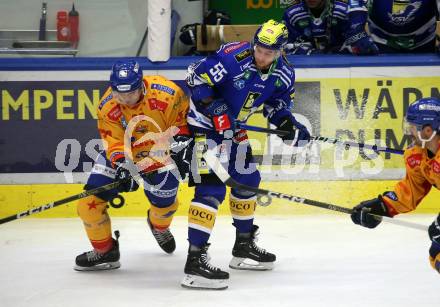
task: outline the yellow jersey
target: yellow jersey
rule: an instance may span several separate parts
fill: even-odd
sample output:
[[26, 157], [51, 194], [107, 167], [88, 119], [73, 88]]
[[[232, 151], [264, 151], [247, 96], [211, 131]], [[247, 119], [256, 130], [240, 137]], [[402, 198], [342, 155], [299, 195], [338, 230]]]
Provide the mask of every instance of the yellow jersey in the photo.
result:
[[419, 146], [412, 146], [405, 150], [404, 157], [406, 168], [406, 174], [405, 178], [398, 182], [395, 187], [394, 191], [385, 193], [383, 198], [388, 208], [389, 214], [393, 216], [399, 213], [403, 213], [411, 211], [415, 209], [421, 201], [429, 192], [432, 186], [436, 187], [438, 190], [440, 187], [440, 150], [433, 156], [429, 156], [427, 149]]
[[113, 164], [126, 155], [137, 165], [140, 171], [145, 171], [158, 168], [168, 163], [169, 159], [169, 141], [173, 135], [188, 135], [189, 132], [186, 119], [189, 108], [189, 101], [182, 89], [173, 82], [161, 76], [144, 76], [143, 81], [146, 90], [143, 94], [139, 103], [133, 106], [119, 104], [112, 94], [112, 88], [108, 88], [100, 101], [97, 112], [98, 122], [98, 129], [106, 150], [107, 157]]

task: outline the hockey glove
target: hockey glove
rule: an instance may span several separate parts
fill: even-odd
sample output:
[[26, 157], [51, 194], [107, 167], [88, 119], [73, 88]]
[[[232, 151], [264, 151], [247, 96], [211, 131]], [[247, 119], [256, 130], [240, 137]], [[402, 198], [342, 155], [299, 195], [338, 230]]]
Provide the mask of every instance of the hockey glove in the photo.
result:
[[174, 136], [174, 143], [171, 148], [171, 152], [170, 154], [177, 167], [181, 177], [183, 181], [187, 176], [191, 170], [191, 163], [194, 144], [193, 139], [188, 136], [180, 135]]
[[224, 99], [215, 99], [205, 107], [205, 114], [209, 116], [212, 120], [214, 128], [217, 132], [222, 132], [226, 130], [230, 130], [235, 131], [235, 123], [233, 118], [230, 114], [230, 110], [228, 105]]
[[351, 216], [352, 221], [356, 224], [369, 228], [375, 228], [380, 224], [382, 220], [378, 218], [371, 215], [371, 214], [383, 216], [389, 216], [387, 207], [383, 201], [382, 197], [380, 194], [378, 197], [373, 199], [361, 202], [360, 204], [354, 207]]
[[440, 214], [439, 214], [429, 227], [428, 230], [429, 237], [431, 241], [437, 243], [440, 247]]
[[139, 187], [138, 183], [136, 181], [132, 176], [130, 172], [127, 168], [128, 164], [124, 159], [121, 159], [117, 161], [117, 165], [115, 179], [116, 181], [120, 181], [121, 183], [117, 188], [119, 192], [127, 192], [136, 191]]
[[287, 135], [279, 135], [280, 138], [285, 142], [290, 145], [301, 147], [307, 145], [310, 140], [310, 135], [306, 127], [300, 123], [292, 116], [288, 116], [281, 118], [280, 122], [277, 128], [290, 133]]
[[341, 52], [345, 49], [351, 53], [355, 55], [377, 55], [379, 52], [378, 48], [375, 44], [371, 38], [365, 31], [349, 34], [342, 47], [341, 48]]

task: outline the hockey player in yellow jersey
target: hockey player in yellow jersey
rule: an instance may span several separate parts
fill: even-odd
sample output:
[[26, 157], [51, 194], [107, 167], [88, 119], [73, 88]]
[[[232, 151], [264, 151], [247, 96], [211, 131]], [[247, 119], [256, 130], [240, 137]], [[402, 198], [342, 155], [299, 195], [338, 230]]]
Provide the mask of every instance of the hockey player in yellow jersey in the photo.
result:
[[[112, 68], [110, 84], [99, 104], [97, 112], [98, 120], [98, 129], [106, 150], [99, 155], [95, 162], [85, 187], [86, 191], [116, 181], [121, 181], [117, 189], [91, 196], [80, 200], [77, 207], [79, 215], [83, 221], [88, 237], [93, 247], [92, 251], [77, 256], [75, 269], [81, 271], [119, 268], [119, 233], [115, 231], [116, 239], [112, 238], [110, 217], [107, 212], [107, 202], [121, 192], [135, 191], [139, 186], [135, 177], [141, 176], [144, 183], [144, 193], [152, 205], [147, 213], [147, 224], [161, 248], [168, 253], [175, 251], [175, 240], [169, 229], [174, 214], [178, 207], [177, 193], [179, 181], [188, 172], [192, 146], [187, 146], [192, 140], [189, 135], [186, 119], [189, 105], [188, 99], [182, 89], [172, 82], [161, 76], [144, 76], [138, 62], [131, 60], [123, 60], [115, 63]], [[178, 169], [169, 167], [176, 165]]]
[[[388, 191], [371, 200], [362, 202], [353, 208], [352, 219], [354, 223], [370, 228], [375, 228], [381, 221], [366, 213], [392, 217], [398, 214], [413, 211], [433, 187], [440, 189], [440, 100], [436, 98], [423, 98], [410, 105], [406, 113], [404, 129], [406, 134], [412, 135], [414, 142], [409, 148], [405, 150], [404, 157], [406, 169], [406, 174], [405, 178], [398, 182], [393, 191]], [[428, 229], [429, 236], [432, 242], [429, 252], [429, 256], [430, 262], [433, 268], [440, 273], [440, 213]]]

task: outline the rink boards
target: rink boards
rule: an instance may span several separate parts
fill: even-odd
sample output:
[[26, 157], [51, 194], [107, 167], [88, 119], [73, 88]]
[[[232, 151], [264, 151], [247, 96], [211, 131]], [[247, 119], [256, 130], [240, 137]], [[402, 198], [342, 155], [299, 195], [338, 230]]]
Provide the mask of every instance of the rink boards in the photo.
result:
[[[80, 192], [97, 150], [101, 145], [96, 129], [96, 107], [106, 86], [110, 68], [115, 59], [78, 58], [74, 59], [0, 59], [0, 102], [1, 112], [0, 147], [0, 216], [5, 216]], [[293, 112], [314, 134], [373, 144], [375, 139], [382, 139], [382, 145], [403, 149], [409, 141], [403, 137], [401, 127], [402, 117], [409, 103], [421, 97], [439, 96], [440, 72], [440, 59], [436, 56], [426, 56], [342, 57], [323, 56], [313, 57], [290, 57], [296, 69], [296, 104]], [[355, 150], [346, 151], [327, 144], [316, 144], [305, 154], [292, 154], [291, 150], [280, 143], [278, 138], [255, 133], [249, 133], [255, 156], [262, 165], [264, 186], [270, 189], [350, 207], [362, 200], [374, 197], [393, 186], [404, 174], [401, 157]], [[166, 64], [156, 64], [140, 59], [145, 74], [161, 74], [183, 86], [187, 66], [194, 58], [173, 58]], [[127, 205], [121, 209], [111, 209], [114, 216], [144, 216], [148, 206], [142, 192], [127, 194]], [[271, 206], [258, 209], [257, 214], [295, 214], [323, 212], [300, 205], [276, 202]], [[42, 217], [64, 217], [77, 216], [74, 203], [38, 215]], [[439, 191], [432, 191], [419, 207], [418, 212], [437, 212], [435, 198], [439, 199]], [[182, 205], [177, 214], [185, 214], [193, 192], [183, 183], [179, 196]], [[250, 121], [250, 125], [267, 126], [260, 110]], [[286, 173], [281, 171], [280, 163], [288, 165], [293, 171]], [[277, 156], [281, 151], [291, 159], [283, 160]], [[228, 213], [227, 205], [223, 205], [219, 214]]]

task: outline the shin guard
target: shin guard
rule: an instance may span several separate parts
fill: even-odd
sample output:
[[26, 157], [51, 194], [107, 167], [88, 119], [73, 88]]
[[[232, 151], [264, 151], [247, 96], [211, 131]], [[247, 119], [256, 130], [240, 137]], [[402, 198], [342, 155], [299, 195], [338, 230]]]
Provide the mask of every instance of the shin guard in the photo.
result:
[[171, 224], [174, 215], [178, 208], [179, 204], [178, 200], [176, 199], [174, 203], [167, 207], [160, 208], [152, 204], [149, 213], [149, 218], [151, 223], [155, 229], [160, 230], [164, 230], [168, 228]]
[[229, 204], [231, 214], [233, 218], [235, 226], [240, 233], [250, 233], [252, 230], [255, 208], [256, 208], [256, 195], [248, 198], [239, 198], [230, 193], [230, 200]]
[[78, 201], [77, 208], [78, 214], [82, 220], [88, 237], [95, 250], [101, 253], [105, 253], [112, 248], [113, 244], [111, 233], [111, 223], [110, 218], [107, 212], [107, 202], [95, 196], [89, 196]]

